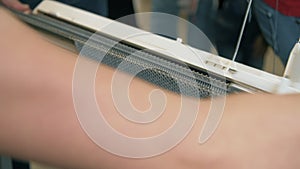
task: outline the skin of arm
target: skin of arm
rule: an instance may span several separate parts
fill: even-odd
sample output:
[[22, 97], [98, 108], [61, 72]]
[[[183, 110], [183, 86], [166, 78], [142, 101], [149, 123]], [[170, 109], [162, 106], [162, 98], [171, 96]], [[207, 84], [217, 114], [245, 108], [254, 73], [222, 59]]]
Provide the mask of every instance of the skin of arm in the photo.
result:
[[1, 2], [8, 7], [19, 11], [26, 12], [30, 12], [30, 8], [29, 5], [21, 3], [19, 0], [1, 0], [0, 2]]
[[[1, 36], [0, 43], [0, 147], [0, 153], [23, 159], [34, 160], [65, 168], [76, 168], [131, 169], [136, 168], [153, 169], [158, 168], [187, 169], [197, 169], [201, 168], [216, 169], [222, 168], [235, 169], [283, 169], [293, 169], [300, 168], [300, 122], [300, 111], [298, 107], [300, 96], [296, 95], [279, 96], [275, 95], [232, 95], [227, 98], [223, 117], [218, 128], [212, 137], [205, 144], [199, 145], [198, 139], [204, 120], [210, 108], [210, 100], [200, 100], [199, 114], [190, 134], [179, 144], [171, 150], [161, 155], [152, 158], [140, 159], [133, 159], [117, 156], [105, 151], [94, 143], [86, 134], [81, 127], [75, 113], [72, 96], [72, 79], [76, 56], [72, 53], [57, 47], [49, 43], [34, 31], [21, 23], [9, 13], [0, 7], [0, 18], [1, 22], [0, 29]], [[168, 101], [165, 112], [168, 116], [161, 118], [158, 126], [140, 126], [136, 124], [128, 124], [121, 119], [114, 107], [110, 90], [113, 74], [116, 70], [106, 66], [102, 66], [102, 71], [96, 75], [96, 93], [98, 104], [103, 110], [103, 114], [114, 128], [127, 135], [142, 136], [152, 135], [160, 132], [168, 126], [176, 116], [177, 105], [181, 98], [173, 93], [165, 91]], [[135, 105], [142, 109], [147, 108], [148, 104], [147, 98], [150, 92], [157, 87], [134, 77], [131, 86], [130, 97]], [[131, 75], [122, 74], [126, 77]]]

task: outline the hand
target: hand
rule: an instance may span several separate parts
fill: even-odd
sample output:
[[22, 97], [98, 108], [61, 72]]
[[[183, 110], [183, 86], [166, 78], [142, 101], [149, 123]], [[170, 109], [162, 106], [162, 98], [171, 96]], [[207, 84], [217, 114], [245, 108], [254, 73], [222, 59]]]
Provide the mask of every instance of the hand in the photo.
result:
[[0, 0], [1, 2], [9, 8], [17, 10], [23, 12], [29, 12], [30, 10], [30, 8], [28, 4], [24, 4], [22, 3], [18, 0]]

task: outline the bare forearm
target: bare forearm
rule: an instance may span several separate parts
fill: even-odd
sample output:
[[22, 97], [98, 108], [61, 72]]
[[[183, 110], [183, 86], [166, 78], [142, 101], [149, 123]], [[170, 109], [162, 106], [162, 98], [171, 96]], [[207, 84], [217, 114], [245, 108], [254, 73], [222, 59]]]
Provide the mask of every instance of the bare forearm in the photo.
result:
[[[0, 152], [21, 158], [35, 160], [69, 168], [197, 168], [276, 168], [274, 167], [289, 168], [284, 162], [293, 163], [292, 168], [297, 168], [299, 159], [299, 152], [293, 150], [299, 149], [299, 133], [300, 129], [298, 121], [300, 114], [298, 107], [300, 96], [244, 95], [229, 96], [226, 100], [224, 115], [218, 128], [212, 137], [205, 144], [199, 145], [198, 140], [202, 125], [210, 107], [210, 100], [199, 101], [189, 98], [193, 101], [200, 102], [199, 114], [189, 135], [178, 145], [166, 153], [155, 157], [136, 160], [117, 156], [105, 151], [94, 143], [86, 134], [81, 127], [73, 105], [72, 86], [73, 71], [76, 60], [75, 55], [50, 44], [30, 29], [14, 19], [2, 9], [0, 9], [0, 18], [2, 22], [0, 28], [1, 35], [0, 44], [0, 106]], [[160, 118], [157, 126], [149, 125], [149, 126], [133, 124], [121, 118], [114, 104], [111, 91], [112, 79], [116, 70], [102, 65], [96, 79], [96, 94], [98, 103], [104, 115], [114, 128], [127, 135], [135, 137], [151, 136], [159, 133], [171, 125], [177, 114], [181, 99], [178, 95], [164, 91], [167, 101], [165, 115]], [[139, 79], [134, 79], [131, 84], [130, 97], [134, 105], [143, 110], [149, 108], [148, 95], [156, 87]], [[270, 163], [273, 161], [280, 162], [281, 165]], [[261, 151], [269, 152], [264, 156]], [[120, 73], [125, 77], [130, 77], [129, 75]]]
[[[166, 161], [163, 163], [157, 163], [158, 167], [172, 165], [171, 158], [175, 158], [174, 155], [165, 155], [151, 159], [137, 160], [119, 157], [108, 153], [92, 142], [82, 129], [76, 115], [73, 104], [72, 91], [72, 80], [74, 67], [76, 59], [75, 55], [52, 45], [46, 41], [32, 30], [17, 21], [1, 8], [1, 20], [3, 20], [0, 30], [3, 34], [0, 44], [1, 48], [1, 83], [0, 88], [1, 92], [0, 127], [0, 152], [20, 158], [40, 161], [69, 168], [121, 168], [133, 168], [134, 165], [138, 168], [152, 168], [156, 161]], [[110, 80], [114, 70], [104, 66], [104, 73], [100, 74], [98, 78], [102, 88], [98, 90], [100, 98], [111, 95], [104, 90], [110, 87]], [[99, 105], [104, 108], [108, 118], [115, 112], [115, 108], [107, 105], [105, 100], [100, 100]], [[144, 83], [136, 79], [136, 86], [140, 86]], [[141, 89], [146, 88], [150, 89], [154, 87], [146, 84]], [[143, 134], [145, 132], [135, 132]], [[153, 131], [148, 129], [149, 132]]]

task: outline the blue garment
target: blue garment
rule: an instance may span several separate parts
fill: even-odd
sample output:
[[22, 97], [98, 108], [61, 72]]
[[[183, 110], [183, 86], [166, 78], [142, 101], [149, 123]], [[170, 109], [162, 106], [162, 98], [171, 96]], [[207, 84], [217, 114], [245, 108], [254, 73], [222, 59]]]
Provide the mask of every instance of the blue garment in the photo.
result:
[[0, 169], [13, 169], [12, 161], [10, 157], [2, 156], [0, 156]]
[[[198, 4], [198, 8], [195, 14], [189, 17], [189, 21], [198, 27], [210, 40], [214, 45], [215, 42], [215, 33], [214, 24], [216, 17], [217, 12], [217, 8], [215, 7], [214, 0], [199, 0]], [[192, 40], [190, 41], [195, 41], [191, 39], [195, 38], [191, 35], [189, 35], [188, 38]]]
[[[166, 16], [164, 17], [156, 15], [152, 15], [151, 18], [151, 32], [161, 34], [162, 36], [166, 36], [171, 38], [173, 39], [175, 38], [176, 39], [178, 32], [177, 27], [178, 19], [177, 19], [174, 17], [170, 17]], [[157, 12], [164, 13], [177, 16], [179, 15], [179, 7], [177, 3], [177, 0], [152, 0], [152, 12]]]
[[[247, 0], [223, 0], [222, 4], [220, 4], [218, 9], [214, 27], [215, 31], [214, 36], [215, 45], [217, 46], [218, 51], [221, 56], [231, 59], [233, 57], [242, 25], [245, 15], [248, 4]], [[252, 17], [252, 13], [250, 13], [249, 19], [247, 22], [240, 46], [237, 56], [236, 61], [256, 68], [262, 68], [263, 64], [263, 58], [266, 47], [263, 42], [259, 48], [259, 51], [256, 45], [256, 41], [260, 38], [261, 34], [255, 17]]]
[[215, 3], [214, 5], [214, 0], [199, 0], [197, 6], [198, 4], [198, 7], [196, 13], [189, 16], [189, 21], [193, 24], [199, 29], [201, 30], [201, 33], [197, 32], [199, 31], [192, 26], [188, 26], [188, 44], [199, 49], [209, 52], [213, 52], [215, 48], [213, 45], [215, 45], [215, 29], [214, 25], [217, 9]]
[[[217, 5], [220, 0], [199, 0], [197, 12], [189, 17], [189, 21], [195, 25], [208, 37], [212, 44], [216, 46], [219, 55], [226, 57], [231, 59], [234, 53], [241, 27], [245, 12], [248, 4], [246, 0], [223, 0], [221, 4]], [[254, 52], [256, 51], [254, 43], [260, 35], [259, 28], [254, 17], [247, 24], [244, 36], [241, 43], [240, 49], [238, 53], [237, 61], [257, 68], [261, 68], [263, 64], [263, 52]], [[152, 17], [151, 24], [151, 31], [159, 31], [170, 37], [177, 38], [177, 24], [176, 20], [167, 20], [163, 18], [156, 18]], [[194, 47], [207, 51], [211, 51], [211, 44], [207, 43], [207, 39], [197, 31], [192, 25], [191, 27], [188, 27], [188, 44]], [[153, 12], [162, 12], [178, 16], [180, 10], [177, 1], [171, 0], [153, 0]], [[162, 27], [163, 23], [168, 27]]]
[[257, 20], [262, 32], [264, 37], [268, 43], [273, 49], [275, 53], [279, 56], [285, 66], [286, 62], [287, 63], [289, 55], [293, 47], [298, 40], [300, 36], [300, 18], [294, 17], [286, 16], [277, 11], [269, 6], [261, 0], [254, 0], [254, 10]]
[[[57, 0], [60, 2], [76, 7], [92, 12], [103, 16], [107, 16], [108, 14], [108, 9], [107, 0], [90, 0], [92, 1], [84, 0]], [[25, 3], [30, 5], [31, 9], [35, 8], [42, 0], [21, 0], [21, 2]]]
[[[197, 3], [199, 7], [196, 14], [189, 16], [189, 21], [194, 24], [199, 28], [189, 25], [188, 30], [188, 40], [187, 44], [192, 46], [206, 51], [210, 51], [212, 43], [206, 43], [207, 40], [206, 35], [209, 38], [213, 38], [212, 34], [213, 32], [212, 30], [213, 16], [215, 12], [212, 10], [213, 4], [213, 0], [201, 0]], [[173, 38], [171, 39], [176, 39], [178, 36], [177, 24], [179, 19], [175, 17], [171, 17], [160, 15], [158, 17], [154, 14], [151, 18], [151, 31], [154, 33], [159, 33], [165, 36]], [[166, 13], [171, 15], [178, 16], [179, 14], [180, 8], [178, 0], [174, 1], [175, 0], [152, 0], [152, 12], [159, 12]], [[205, 34], [199, 34], [198, 29], [199, 29]], [[194, 36], [198, 34], [200, 36]]]

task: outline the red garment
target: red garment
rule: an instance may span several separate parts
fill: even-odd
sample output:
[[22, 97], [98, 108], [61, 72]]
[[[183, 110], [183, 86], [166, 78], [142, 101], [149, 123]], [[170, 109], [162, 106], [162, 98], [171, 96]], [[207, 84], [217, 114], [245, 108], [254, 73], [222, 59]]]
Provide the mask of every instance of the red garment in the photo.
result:
[[277, 10], [281, 13], [288, 16], [300, 17], [300, 0], [264, 0], [265, 3], [269, 5], [273, 8]]

